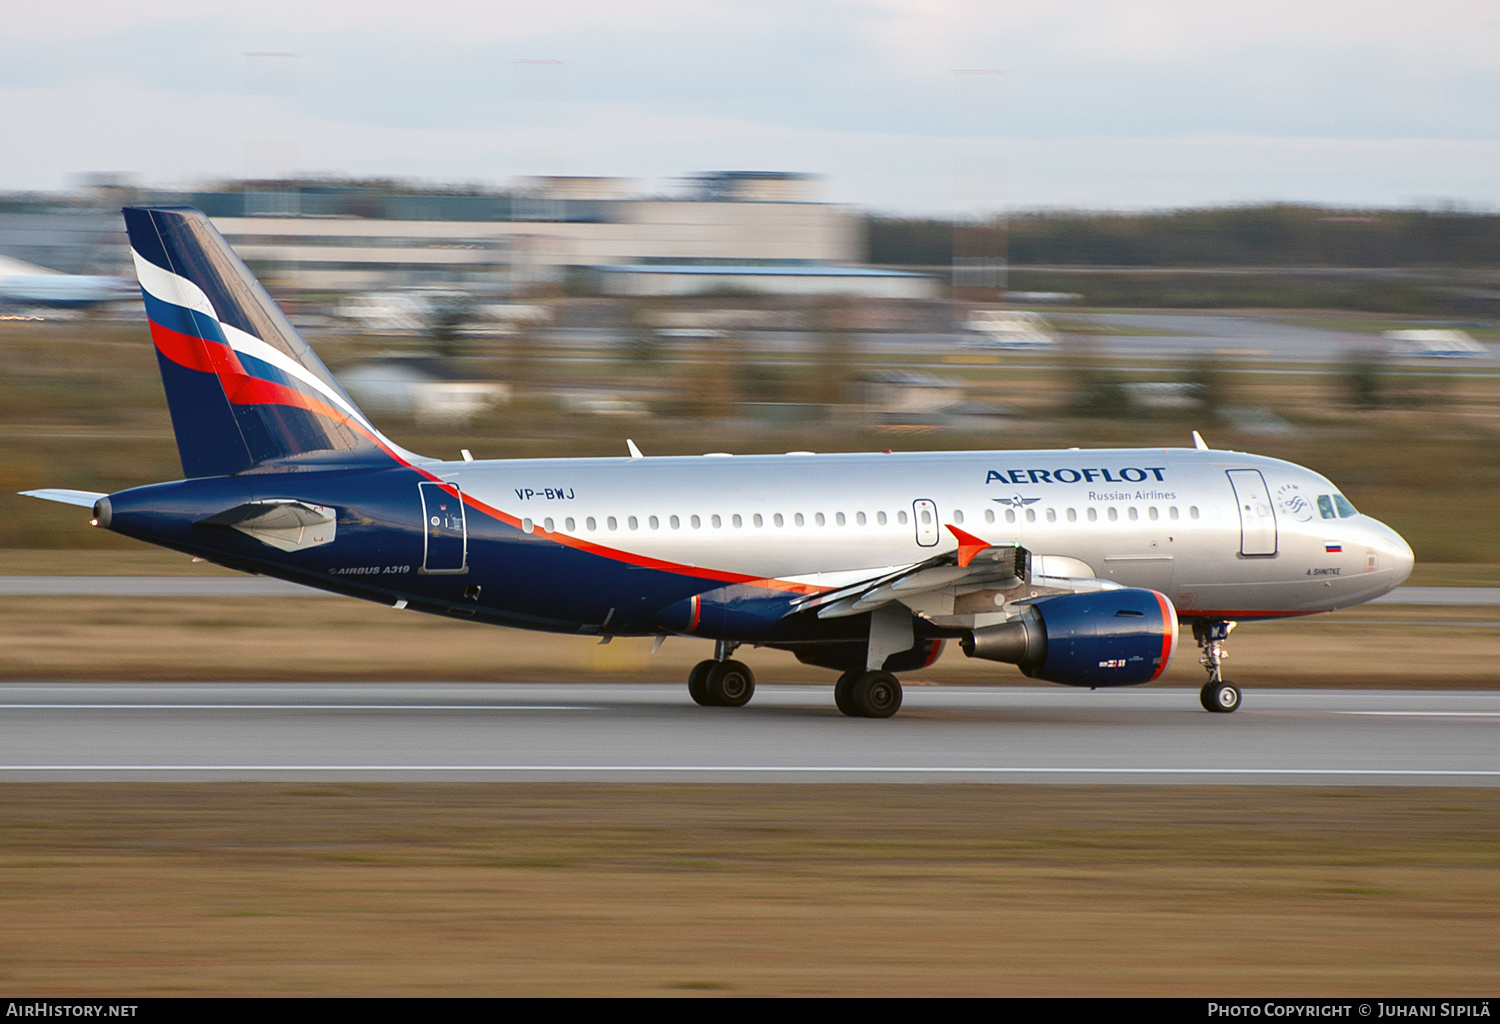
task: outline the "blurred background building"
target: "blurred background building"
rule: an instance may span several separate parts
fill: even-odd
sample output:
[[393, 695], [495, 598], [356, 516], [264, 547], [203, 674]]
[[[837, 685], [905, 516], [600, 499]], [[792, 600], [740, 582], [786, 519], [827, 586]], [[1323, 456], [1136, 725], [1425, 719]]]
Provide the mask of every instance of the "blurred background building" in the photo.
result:
[[129, 264], [117, 207], [129, 203], [195, 206], [207, 213], [237, 251], [267, 283], [305, 293], [347, 293], [429, 286], [458, 287], [477, 295], [508, 296], [537, 286], [562, 285], [585, 276], [589, 287], [608, 286], [627, 293], [695, 291], [706, 280], [710, 287], [741, 286], [751, 277], [759, 290], [869, 290], [879, 282], [912, 291], [912, 275], [893, 272], [840, 273], [865, 258], [862, 214], [853, 208], [818, 201], [811, 176], [781, 172], [716, 172], [688, 178], [686, 194], [668, 198], [635, 196], [627, 179], [592, 177], [533, 177], [504, 192], [422, 189], [394, 182], [237, 182], [202, 191], [141, 190], [103, 181], [77, 196], [14, 196], [0, 202], [0, 254], [70, 273], [127, 273]]

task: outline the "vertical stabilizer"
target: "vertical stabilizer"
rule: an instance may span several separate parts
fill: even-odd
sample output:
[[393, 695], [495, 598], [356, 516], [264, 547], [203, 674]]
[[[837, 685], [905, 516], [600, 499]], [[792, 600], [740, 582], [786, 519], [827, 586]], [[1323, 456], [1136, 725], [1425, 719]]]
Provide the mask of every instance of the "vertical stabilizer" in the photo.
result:
[[285, 460], [339, 463], [386, 460], [406, 455], [376, 431], [204, 214], [186, 207], [127, 208], [123, 211], [185, 475], [195, 477], [229, 474]]

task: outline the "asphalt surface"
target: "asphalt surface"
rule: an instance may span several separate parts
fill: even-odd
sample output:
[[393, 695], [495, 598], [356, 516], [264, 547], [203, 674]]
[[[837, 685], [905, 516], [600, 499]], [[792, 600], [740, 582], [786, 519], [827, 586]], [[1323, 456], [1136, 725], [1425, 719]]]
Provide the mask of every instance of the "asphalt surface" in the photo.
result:
[[[228, 597], [329, 596], [327, 592], [266, 577], [44, 576], [0, 576], [0, 596], [122, 596], [145, 597]], [[1500, 605], [1500, 587], [1402, 587], [1370, 603], [1416, 605]]]
[[[1399, 353], [1378, 334], [1298, 323], [1295, 317], [1198, 310], [1122, 312], [1092, 312], [1062, 306], [1036, 309], [1045, 317], [1067, 327], [1075, 323], [1098, 325], [1105, 332], [1087, 337], [1097, 354], [1128, 359], [1184, 359], [1218, 355], [1231, 356], [1237, 361], [1303, 364], [1312, 367], [1341, 362], [1353, 351], [1377, 355], [1400, 362], [1409, 370], [1427, 367], [1441, 371], [1492, 376], [1500, 365], [1500, 349], [1489, 345], [1484, 352], [1462, 357], [1419, 356]], [[896, 330], [857, 333], [859, 350], [888, 357], [916, 353], [987, 351], [1002, 354], [1010, 366], [1023, 359], [1055, 364], [1056, 349], [999, 349], [974, 332], [913, 332]], [[550, 329], [543, 334], [554, 352], [572, 347], [590, 349], [634, 343], [634, 337], [617, 329], [575, 327]], [[807, 331], [762, 330], [741, 332], [753, 352], [802, 352], [821, 343], [816, 333]], [[662, 340], [668, 358], [689, 355], [701, 341], [676, 342]], [[604, 358], [593, 351], [585, 359]]]
[[693, 706], [681, 685], [505, 684], [11, 684], [0, 686], [0, 780], [471, 780], [1048, 783], [1156, 783], [1500, 786], [1500, 693], [1470, 692], [1249, 690], [1241, 711], [1225, 716], [1202, 711], [1193, 689], [1103, 690], [908, 686], [902, 713], [887, 721], [846, 719], [832, 707], [831, 687], [767, 686], [743, 709], [712, 709]]

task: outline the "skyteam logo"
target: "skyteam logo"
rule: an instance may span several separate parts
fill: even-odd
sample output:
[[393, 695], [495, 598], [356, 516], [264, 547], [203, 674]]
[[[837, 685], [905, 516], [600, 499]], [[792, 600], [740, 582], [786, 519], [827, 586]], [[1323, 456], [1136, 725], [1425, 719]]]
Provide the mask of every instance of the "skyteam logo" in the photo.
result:
[[1305, 522], [1309, 521], [1314, 517], [1315, 511], [1313, 506], [1300, 492], [1299, 487], [1295, 484], [1285, 484], [1276, 492], [1276, 504], [1281, 513], [1296, 521]]
[[1065, 468], [1051, 470], [1035, 469], [988, 470], [986, 484], [997, 482], [1012, 484], [1062, 483], [1066, 484], [1083, 482], [1138, 483], [1153, 479], [1158, 482], [1163, 482], [1166, 467], [1128, 467], [1112, 470], [1105, 468]]

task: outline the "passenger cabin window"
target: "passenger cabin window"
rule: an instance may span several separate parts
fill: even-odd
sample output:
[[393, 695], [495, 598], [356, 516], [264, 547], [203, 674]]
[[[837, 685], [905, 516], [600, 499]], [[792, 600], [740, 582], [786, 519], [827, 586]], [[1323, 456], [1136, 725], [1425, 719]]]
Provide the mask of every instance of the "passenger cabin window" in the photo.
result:
[[1005, 513], [1005, 518], [1007, 523], [1015, 523], [1016, 521], [1015, 509], [1007, 509]]
[[805, 525], [804, 515], [801, 513], [796, 513], [794, 516], [794, 522], [797, 527], [801, 527]]
[[714, 529], [718, 529], [722, 528], [722, 519], [720, 515], [715, 514], [711, 516], [711, 524]]
[[773, 516], [774, 525], [779, 528], [784, 526], [784, 518], [782, 514], [778, 513]]
[[1056, 510], [1049, 507], [1046, 511], [1046, 518], [1049, 523], [1055, 523], [1057, 520]]
[[1118, 509], [1114, 507], [1110, 507], [1107, 511], [1107, 517], [1109, 521], [1114, 522], [1118, 520]]
[[993, 509], [986, 509], [985, 511], [984, 518], [985, 522], [991, 524], [995, 522], [995, 513]]
[[815, 514], [815, 521], [816, 525], [821, 527], [826, 525], [826, 519], [824, 514], [820, 512]]
[[669, 524], [672, 529], [680, 529], [681, 524], [680, 519], [676, 514], [669, 517]]
[[844, 513], [838, 512], [835, 517], [837, 525], [842, 526], [846, 525], [846, 518]]
[[1067, 522], [1077, 522], [1077, 513], [1075, 509], [1070, 508], [1066, 510]]
[[1156, 507], [1148, 507], [1148, 518], [1152, 521], [1157, 521], [1159, 518], [1159, 513]]
[[954, 510], [954, 520], [956, 524], [961, 525], [964, 523], [964, 513], [960, 510]]
[[543, 522], [543, 527], [544, 531], [549, 533], [554, 532], [554, 520], [550, 517], [546, 517]]
[[691, 516], [690, 522], [693, 529], [701, 529], [701, 518], [696, 514]]
[[586, 529], [591, 532], [595, 531], [597, 528], [597, 523], [595, 517], [589, 516], [585, 521]]
[[618, 528], [618, 522], [616, 517], [611, 516], [607, 518], [607, 528], [611, 531], [616, 531]]
[[877, 524], [882, 526], [887, 525], [887, 514], [882, 511], [877, 513]]
[[1132, 506], [1128, 510], [1128, 518], [1132, 521], [1137, 521], [1139, 517], [1138, 509]]
[[907, 524], [908, 520], [907, 513], [904, 511], [898, 511], [897, 516], [897, 520], [898, 524], [903, 525]]
[[1197, 506], [1189, 506], [1189, 518], [1193, 520], [1199, 519], [1200, 515], [1199, 510]]
[[574, 531], [576, 528], [575, 518], [571, 517], [567, 517], [565, 520], [565, 529], [570, 532]]
[[742, 518], [740, 514], [734, 514], [732, 517], [732, 526], [737, 529], [742, 527], [743, 523]]
[[1091, 522], [1096, 522], [1098, 518], [1097, 510], [1091, 506], [1087, 511], [1087, 519]]
[[1027, 508], [1025, 512], [1027, 522], [1031, 523], [1036, 521], [1036, 514], [1034, 509]]
[[1178, 508], [1175, 506], [1171, 506], [1168, 510], [1169, 520], [1178, 520], [1180, 517]]
[[659, 528], [660, 524], [658, 517], [653, 515], [648, 518], [650, 528], [654, 530]]

